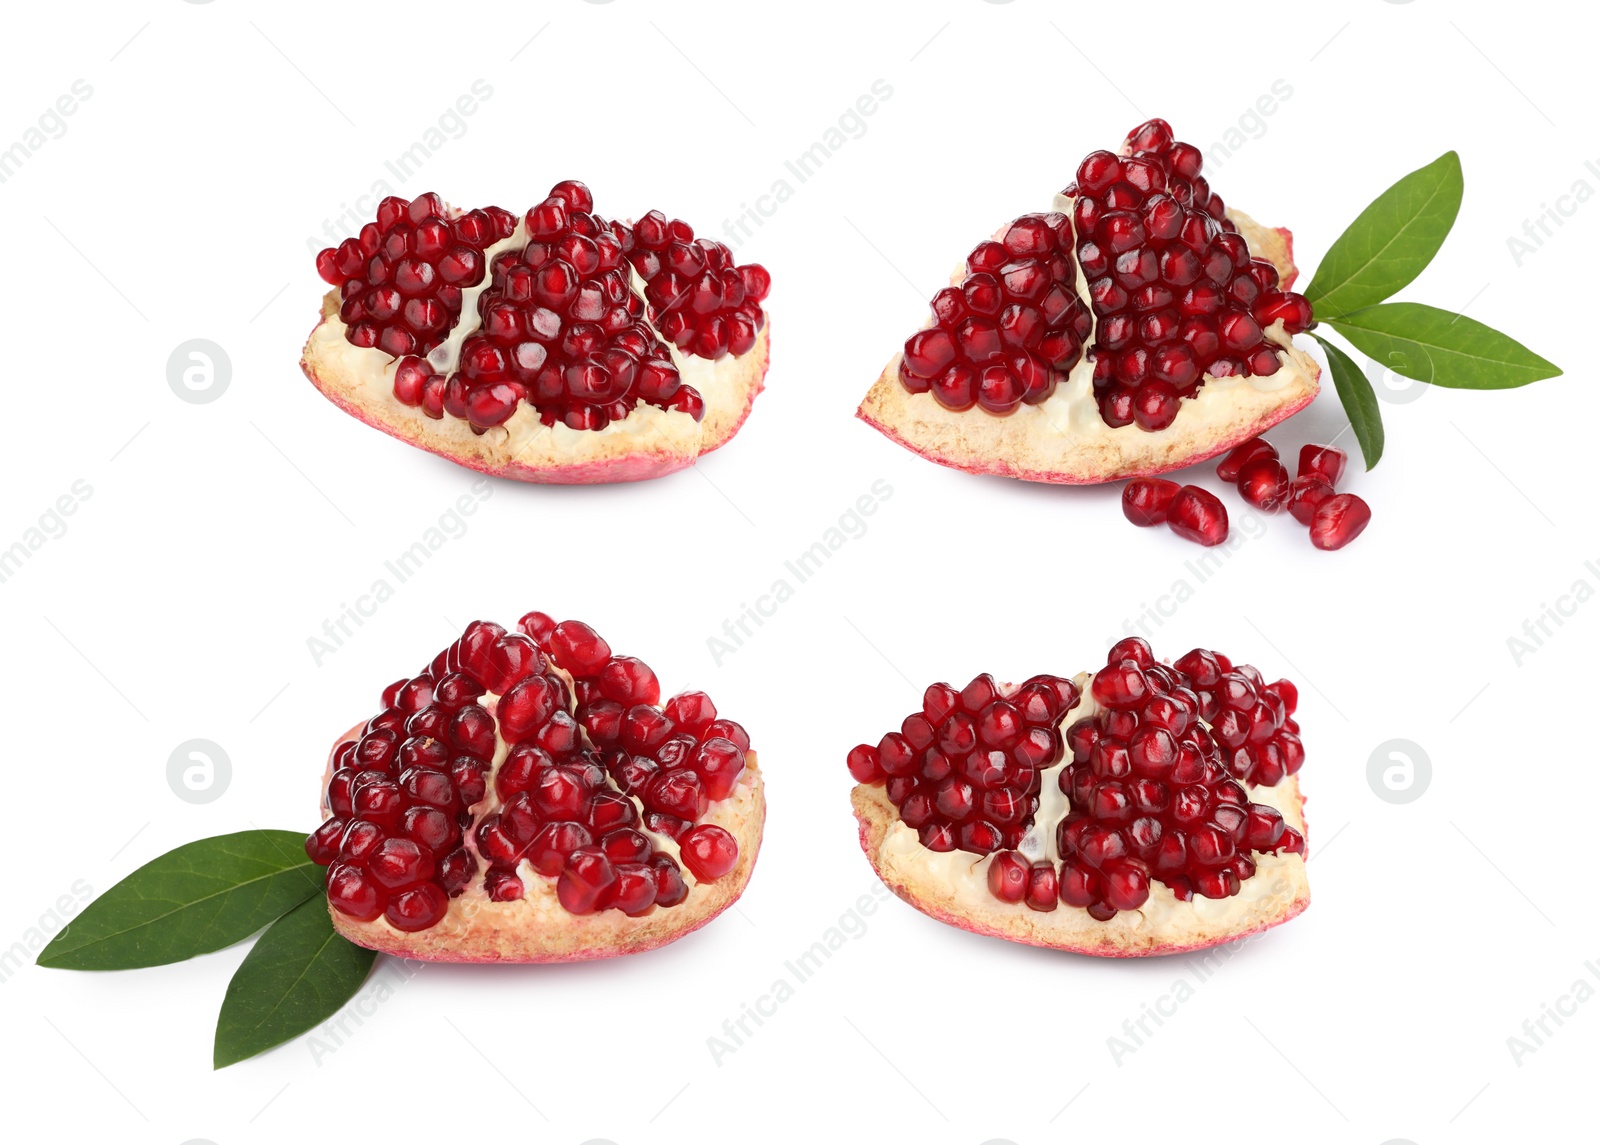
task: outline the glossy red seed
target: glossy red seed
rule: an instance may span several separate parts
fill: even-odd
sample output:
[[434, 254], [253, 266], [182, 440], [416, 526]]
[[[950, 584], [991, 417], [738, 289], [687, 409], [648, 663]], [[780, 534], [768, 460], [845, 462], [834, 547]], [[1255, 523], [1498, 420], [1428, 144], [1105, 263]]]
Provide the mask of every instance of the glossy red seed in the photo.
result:
[[1218, 464], [1216, 470], [1218, 477], [1225, 481], [1236, 482], [1240, 472], [1246, 463], [1263, 458], [1278, 459], [1277, 450], [1267, 442], [1259, 438], [1251, 438], [1235, 447], [1226, 454]]
[[1323, 550], [1340, 549], [1352, 541], [1364, 531], [1371, 519], [1371, 511], [1365, 501], [1352, 494], [1335, 494], [1322, 501], [1315, 510], [1310, 527], [1311, 540], [1314, 546]]
[[1167, 521], [1170, 528], [1181, 537], [1207, 547], [1218, 545], [1224, 542], [1228, 535], [1228, 520], [1226, 510], [1221, 501], [1208, 491], [1195, 486], [1183, 486], [1174, 497], [1168, 508]]
[[1309, 444], [1302, 447], [1299, 457], [1297, 476], [1319, 478], [1330, 486], [1336, 487], [1346, 468], [1347, 456], [1345, 452], [1334, 447]]
[[738, 861], [739, 851], [736, 840], [726, 829], [712, 824], [704, 824], [691, 829], [678, 840], [683, 863], [699, 882], [712, 882], [731, 871]]
[[1289, 476], [1287, 471], [1275, 457], [1259, 457], [1241, 466], [1237, 481], [1238, 490], [1245, 501], [1263, 512], [1275, 513], [1285, 506], [1289, 495]]

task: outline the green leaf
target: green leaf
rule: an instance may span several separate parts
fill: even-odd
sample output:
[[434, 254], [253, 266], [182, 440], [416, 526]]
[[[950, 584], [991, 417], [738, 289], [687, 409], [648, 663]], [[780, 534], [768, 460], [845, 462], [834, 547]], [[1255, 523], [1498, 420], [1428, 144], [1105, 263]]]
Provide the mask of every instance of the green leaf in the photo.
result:
[[1439, 386], [1467, 389], [1501, 389], [1517, 387], [1562, 373], [1560, 369], [1508, 336], [1467, 317], [1418, 303], [1392, 303], [1369, 307], [1333, 320], [1329, 323], [1365, 354], [1399, 374]]
[[1384, 449], [1384, 434], [1377, 397], [1366, 374], [1342, 349], [1313, 333], [1313, 338], [1324, 348], [1337, 392], [1350, 423], [1369, 471], [1378, 463]]
[[322, 870], [307, 857], [301, 832], [254, 830], [199, 840], [179, 847], [141, 867], [95, 900], [41, 952], [36, 962], [42, 966], [82, 970], [112, 970], [167, 964], [224, 948], [253, 933], [322, 890]]
[[358, 991], [370, 972], [377, 953], [350, 943], [333, 929], [326, 901], [320, 897], [309, 899], [274, 923], [258, 940], [230, 981], [217, 1023], [214, 1045], [214, 1068], [220, 1069], [255, 1055], [306, 1032], [337, 1012]]
[[1459, 158], [1453, 150], [1426, 166], [1405, 176], [1374, 200], [1330, 247], [1305, 293], [1318, 320], [1329, 320], [1386, 300], [1415, 279], [1434, 257], [1454, 223], [1462, 199], [1463, 183]]

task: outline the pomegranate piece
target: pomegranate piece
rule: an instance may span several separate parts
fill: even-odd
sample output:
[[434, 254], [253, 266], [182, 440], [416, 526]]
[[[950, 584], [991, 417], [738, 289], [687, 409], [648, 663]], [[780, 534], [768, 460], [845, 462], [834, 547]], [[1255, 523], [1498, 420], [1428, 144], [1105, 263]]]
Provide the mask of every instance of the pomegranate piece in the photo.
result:
[[[771, 279], [760, 265], [735, 266], [725, 245], [695, 238], [688, 225], [653, 212], [634, 226], [595, 215], [592, 194], [583, 183], [566, 179], [520, 219], [497, 207], [461, 213], [431, 194], [409, 201], [390, 197], [359, 235], [318, 255], [319, 273], [339, 289], [339, 307], [312, 333], [302, 364], [314, 383], [349, 412], [394, 434], [485, 472], [554, 484], [633, 480], [679, 469], [730, 438], [748, 412], [766, 370], [764, 301]], [[689, 418], [644, 417], [634, 421], [635, 443], [588, 445], [564, 435], [537, 435], [538, 425], [596, 432], [628, 419], [641, 404]], [[526, 432], [503, 435], [480, 447], [452, 428], [429, 426], [428, 421], [464, 421], [477, 437], [516, 419], [526, 406]], [[684, 381], [678, 364], [705, 360], [695, 377], [714, 386], [716, 423], [703, 429], [707, 398]], [[372, 381], [389, 376], [392, 402], [375, 398]], [[333, 340], [382, 353], [354, 355]], [[634, 290], [636, 269], [645, 282]]]
[[1176, 482], [1157, 478], [1141, 478], [1130, 482], [1124, 488], [1121, 500], [1124, 515], [1133, 524], [1144, 527], [1160, 524], [1166, 521], [1169, 508], [1180, 487]]
[[963, 410], [978, 406], [991, 415], [1003, 416], [1044, 401], [1082, 356], [1083, 342], [1091, 330], [1090, 314], [1075, 292], [1071, 221], [1059, 213], [1025, 215], [1013, 220], [998, 239], [980, 243], [966, 259], [965, 274], [957, 284], [939, 291], [932, 300], [932, 325], [907, 339], [899, 370], [899, 383], [910, 393], [929, 393], [946, 409]]
[[1269, 261], [1255, 258], [1201, 172], [1202, 154], [1194, 145], [1175, 141], [1167, 121], [1154, 118], [1130, 132], [1121, 156], [1098, 150], [1082, 161], [1075, 183], [1062, 193], [1072, 198], [1079, 261], [1095, 315], [1094, 383], [1107, 424], [1122, 425], [1118, 396], [1131, 395], [1134, 422], [1149, 432], [1166, 428], [1176, 418], [1181, 398], [1195, 395], [1207, 375], [1274, 374], [1281, 363], [1263, 328], [1281, 321], [1289, 334], [1309, 329], [1314, 322], [1304, 297], [1280, 290], [1278, 271]]
[[[1266, 683], [1258, 670], [1212, 651], [1196, 648], [1168, 665], [1157, 660], [1147, 641], [1132, 636], [1114, 645], [1084, 691], [1063, 676], [1039, 676], [1019, 688], [982, 674], [960, 691], [943, 683], [928, 687], [922, 707], [877, 743], [854, 747], [848, 757], [863, 845], [878, 872], [899, 896], [945, 922], [1019, 941], [1103, 955], [1165, 953], [1219, 943], [1286, 921], [1306, 906], [1303, 819], [1295, 776], [1305, 759], [1295, 715], [1299, 691], [1287, 680]], [[1025, 759], [1002, 748], [1038, 732], [1055, 750]], [[1238, 896], [1245, 901], [1229, 913], [1202, 911], [1183, 904]], [[1141, 911], [1158, 896], [1161, 908], [1128, 926], [1107, 926], [1119, 913]], [[939, 858], [954, 851], [979, 858]]]
[[[1292, 343], [1292, 335], [1315, 324], [1307, 300], [1287, 290], [1297, 276], [1288, 231], [1260, 226], [1241, 212], [1228, 212], [1205, 179], [1199, 148], [1173, 140], [1167, 123], [1153, 119], [1132, 132], [1119, 154], [1098, 150], [1083, 161], [1076, 181], [1057, 196], [1055, 212], [1020, 217], [974, 249], [951, 283], [932, 298], [932, 321], [909, 337], [861, 403], [857, 415], [903, 447], [963, 471], [1062, 484], [1089, 484], [1167, 473], [1216, 455], [1223, 446], [1264, 430], [1303, 408], [1316, 394], [1320, 367]], [[1208, 386], [1211, 379], [1270, 376], [1273, 383]], [[1201, 395], [1208, 395], [1203, 418], [1186, 430], [1184, 420]]]
[[1339, 549], [1350, 543], [1365, 530], [1371, 519], [1371, 511], [1365, 501], [1353, 494], [1336, 494], [1321, 501], [1315, 509], [1310, 526], [1311, 539], [1314, 546], [1323, 550]]
[[[340, 741], [331, 757], [324, 801], [330, 816], [305, 842], [309, 857], [329, 869], [327, 888], [335, 925], [351, 940], [386, 951], [442, 960], [546, 960], [603, 956], [658, 945], [703, 923], [737, 897], [748, 874], [732, 879], [742, 851], [754, 856], [764, 804], [748, 735], [699, 692], [682, 693], [662, 706], [656, 674], [637, 657], [618, 656], [590, 625], [533, 612], [514, 631], [477, 621], [418, 673], [383, 689], [380, 712]], [[632, 919], [670, 910], [682, 920], [632, 933], [608, 925], [593, 933], [533, 923], [517, 904], [553, 888], [555, 901], [574, 919], [615, 910]]]
[[1183, 486], [1174, 497], [1168, 508], [1167, 522], [1172, 531], [1186, 539], [1207, 547], [1218, 545], [1227, 540], [1229, 527], [1226, 510], [1221, 501], [1212, 493], [1196, 486]]

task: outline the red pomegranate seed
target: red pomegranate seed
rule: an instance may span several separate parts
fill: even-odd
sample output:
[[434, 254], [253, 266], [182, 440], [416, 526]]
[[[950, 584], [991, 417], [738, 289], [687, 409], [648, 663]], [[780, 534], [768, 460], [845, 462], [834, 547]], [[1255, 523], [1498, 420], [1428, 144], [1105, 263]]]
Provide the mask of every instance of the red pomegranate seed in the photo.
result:
[[1236, 482], [1243, 466], [1249, 462], [1263, 458], [1278, 459], [1278, 452], [1269, 443], [1259, 438], [1251, 438], [1232, 449], [1219, 463], [1216, 470], [1218, 477], [1225, 481]]
[[1315, 510], [1310, 527], [1311, 541], [1318, 549], [1333, 550], [1342, 548], [1361, 534], [1371, 521], [1371, 510], [1364, 500], [1352, 494], [1335, 494], [1322, 501]]
[[1124, 514], [1129, 521], [1139, 526], [1152, 526], [1166, 522], [1169, 505], [1181, 487], [1175, 482], [1158, 478], [1140, 478], [1129, 482], [1124, 488], [1121, 501]]
[[1302, 447], [1299, 457], [1297, 477], [1318, 477], [1330, 486], [1336, 487], [1345, 470], [1347, 459], [1347, 453], [1334, 447], [1309, 444]]
[[1228, 520], [1226, 510], [1221, 501], [1208, 491], [1195, 486], [1183, 486], [1174, 497], [1168, 508], [1167, 523], [1174, 532], [1188, 540], [1209, 547], [1223, 543], [1228, 537]]
[[1289, 494], [1289, 474], [1276, 457], [1260, 457], [1246, 463], [1240, 470], [1237, 481], [1239, 492], [1246, 502], [1265, 512], [1275, 513], [1285, 505]]
[[1310, 525], [1317, 508], [1325, 499], [1334, 495], [1334, 488], [1316, 475], [1298, 476], [1291, 482], [1287, 505], [1291, 516], [1302, 525]]

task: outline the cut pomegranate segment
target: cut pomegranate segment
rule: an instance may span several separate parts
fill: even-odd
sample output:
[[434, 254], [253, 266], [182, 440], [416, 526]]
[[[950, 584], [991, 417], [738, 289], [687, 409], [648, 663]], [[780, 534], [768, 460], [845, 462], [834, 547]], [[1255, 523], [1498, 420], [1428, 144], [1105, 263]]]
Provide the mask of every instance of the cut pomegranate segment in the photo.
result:
[[934, 461], [968, 471], [1059, 483], [1094, 483], [1167, 472], [1224, 451], [1305, 407], [1317, 393], [1320, 368], [1290, 340], [1314, 323], [1306, 299], [1287, 290], [1296, 275], [1288, 232], [1262, 228], [1240, 212], [1226, 210], [1200, 173], [1199, 149], [1173, 140], [1166, 122], [1154, 119], [1131, 132], [1120, 154], [1092, 153], [1049, 214], [1023, 216], [977, 247], [949, 286], [933, 297], [931, 324], [908, 339], [865, 398], [857, 414], [892, 439]]
[[340, 290], [324, 300], [323, 317], [306, 345], [302, 366], [315, 385], [341, 408], [385, 432], [484, 473], [543, 483], [588, 483], [644, 479], [681, 469], [733, 437], [762, 387], [768, 359], [767, 317], [762, 307], [771, 279], [759, 265], [735, 266], [726, 246], [694, 238], [688, 225], [653, 212], [635, 225], [596, 216], [588, 187], [567, 179], [520, 219], [497, 207], [462, 213], [429, 194], [408, 202], [391, 196], [380, 203], [377, 221], [317, 258], [319, 272]]
[[761, 777], [744, 728], [722, 717], [705, 693], [685, 692], [662, 703], [656, 675], [640, 659], [619, 655], [588, 625], [533, 612], [512, 631], [478, 620], [419, 672], [384, 689], [381, 711], [335, 744], [324, 779], [323, 823], [306, 841], [307, 854], [327, 869], [328, 898], [336, 930], [368, 948], [427, 960], [544, 962], [588, 959], [652, 949], [702, 926], [742, 894], [759, 849], [765, 806]]
[[1041, 675], [1020, 686], [1001, 685], [985, 674], [960, 691], [941, 683], [927, 689], [922, 708], [875, 746], [860, 744], [848, 756], [861, 843], [878, 874], [897, 895], [934, 918], [978, 933], [1088, 954], [1124, 956], [1170, 953], [1227, 942], [1284, 922], [1304, 910], [1310, 899], [1305, 873], [1305, 823], [1297, 777], [1305, 756], [1294, 714], [1299, 693], [1287, 680], [1265, 685], [1256, 669], [1198, 648], [1169, 665], [1157, 662], [1147, 642], [1132, 637], [1113, 646], [1102, 670], [1075, 679]]

